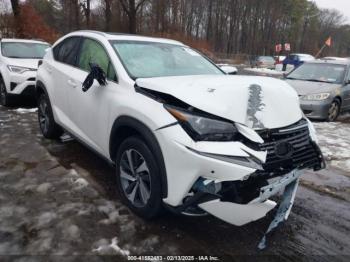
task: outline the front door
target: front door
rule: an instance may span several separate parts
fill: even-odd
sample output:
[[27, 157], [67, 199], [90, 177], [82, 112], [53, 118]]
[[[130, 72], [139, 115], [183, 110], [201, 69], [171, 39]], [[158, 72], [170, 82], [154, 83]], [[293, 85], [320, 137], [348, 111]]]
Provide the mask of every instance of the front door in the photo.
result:
[[[100, 153], [105, 154], [103, 148], [105, 148], [104, 143], [107, 132], [107, 126], [109, 113], [108, 104], [109, 98], [112, 97], [112, 93], [118, 92], [118, 85], [116, 79], [116, 73], [109, 57], [103, 45], [97, 41], [89, 38], [84, 38], [81, 46], [80, 53], [77, 59], [77, 68], [72, 69], [71, 77], [68, 81], [70, 86], [68, 99], [70, 107], [70, 115], [73, 116], [75, 127], [74, 133], [82, 140], [87, 143]], [[90, 63], [98, 64], [104, 71], [107, 77], [107, 84], [104, 86], [100, 86], [96, 80], [87, 92], [82, 92], [82, 84], [86, 78], [90, 71]]]
[[343, 86], [341, 91], [342, 93], [343, 102], [342, 106], [344, 112], [345, 109], [346, 111], [350, 110], [350, 75], [348, 75], [345, 85]]

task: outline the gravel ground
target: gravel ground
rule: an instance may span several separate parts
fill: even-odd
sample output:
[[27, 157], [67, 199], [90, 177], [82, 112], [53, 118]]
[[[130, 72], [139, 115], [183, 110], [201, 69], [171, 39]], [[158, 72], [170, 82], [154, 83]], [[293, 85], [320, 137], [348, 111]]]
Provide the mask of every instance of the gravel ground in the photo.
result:
[[274, 214], [242, 227], [235, 227], [211, 217], [192, 218], [168, 214], [154, 221], [145, 221], [132, 214], [120, 202], [115, 189], [114, 172], [112, 168], [97, 156], [74, 140], [63, 141], [48, 141], [41, 136], [38, 129], [35, 109], [7, 109], [0, 107], [0, 260], [34, 261], [38, 260], [47, 261], [49, 255], [51, 260], [73, 260], [77, 259], [99, 261], [111, 260], [118, 261], [127, 260], [127, 255], [207, 255], [218, 256], [221, 261], [232, 261], [238, 256], [247, 260], [254, 260], [256, 256], [271, 261], [350, 261], [350, 211], [349, 207], [350, 195], [350, 116], [345, 116], [337, 123], [315, 123], [322, 149], [327, 159], [328, 168], [319, 172], [306, 172], [301, 182], [293, 209], [288, 221], [270, 237], [268, 250], [258, 251], [256, 247]]

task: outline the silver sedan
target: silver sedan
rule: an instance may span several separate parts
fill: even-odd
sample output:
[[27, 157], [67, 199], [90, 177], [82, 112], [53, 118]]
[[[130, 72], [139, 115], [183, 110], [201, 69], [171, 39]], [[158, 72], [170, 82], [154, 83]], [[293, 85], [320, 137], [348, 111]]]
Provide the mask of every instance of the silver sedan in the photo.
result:
[[331, 121], [335, 121], [341, 112], [350, 110], [350, 78], [349, 71], [350, 61], [332, 61], [317, 60], [305, 63], [293, 71], [286, 77], [286, 81], [296, 90], [300, 98], [301, 107], [304, 113], [308, 118]]

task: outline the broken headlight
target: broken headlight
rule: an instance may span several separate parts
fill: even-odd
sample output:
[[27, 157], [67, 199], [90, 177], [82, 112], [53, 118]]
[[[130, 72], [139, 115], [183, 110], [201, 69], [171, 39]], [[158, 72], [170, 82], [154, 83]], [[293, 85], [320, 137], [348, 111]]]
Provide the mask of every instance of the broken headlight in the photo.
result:
[[231, 122], [219, 119], [215, 119], [210, 117], [197, 114], [169, 106], [165, 106], [169, 113], [173, 115], [178, 121], [183, 128], [193, 140], [198, 141], [233, 141], [238, 132], [234, 124]]

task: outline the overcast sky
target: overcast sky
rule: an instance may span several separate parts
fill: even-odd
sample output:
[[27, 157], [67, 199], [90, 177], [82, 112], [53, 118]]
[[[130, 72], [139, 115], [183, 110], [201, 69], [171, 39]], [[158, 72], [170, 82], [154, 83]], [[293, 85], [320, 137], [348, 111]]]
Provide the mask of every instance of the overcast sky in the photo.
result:
[[314, 1], [319, 7], [326, 8], [336, 9], [338, 10], [347, 18], [347, 22], [350, 22], [350, 0], [314, 0]]

